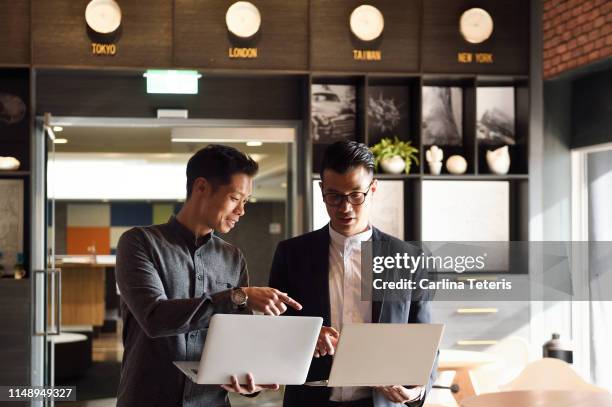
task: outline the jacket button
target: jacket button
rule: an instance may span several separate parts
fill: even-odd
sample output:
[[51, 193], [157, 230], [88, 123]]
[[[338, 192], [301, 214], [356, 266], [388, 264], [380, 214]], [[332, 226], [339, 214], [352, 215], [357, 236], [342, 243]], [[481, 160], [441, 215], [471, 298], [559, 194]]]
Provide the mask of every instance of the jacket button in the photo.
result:
[[197, 274], [197, 278], [198, 280], [202, 280], [203, 279], [203, 275], [201, 274]]

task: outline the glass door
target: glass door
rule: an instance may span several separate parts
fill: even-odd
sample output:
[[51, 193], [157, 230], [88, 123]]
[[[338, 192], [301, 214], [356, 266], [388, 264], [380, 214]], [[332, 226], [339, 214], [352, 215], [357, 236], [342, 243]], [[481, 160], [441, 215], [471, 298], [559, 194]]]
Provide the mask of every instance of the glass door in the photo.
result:
[[[34, 145], [33, 184], [32, 233], [33, 304], [32, 372], [32, 384], [38, 386], [55, 386], [55, 362], [54, 343], [61, 334], [61, 270], [55, 267], [55, 204], [53, 196], [47, 189], [47, 170], [49, 162], [55, 160], [55, 136], [51, 123], [51, 117], [48, 113], [43, 118], [37, 118]], [[54, 406], [54, 401], [50, 399], [45, 401], [32, 402], [32, 406]]]

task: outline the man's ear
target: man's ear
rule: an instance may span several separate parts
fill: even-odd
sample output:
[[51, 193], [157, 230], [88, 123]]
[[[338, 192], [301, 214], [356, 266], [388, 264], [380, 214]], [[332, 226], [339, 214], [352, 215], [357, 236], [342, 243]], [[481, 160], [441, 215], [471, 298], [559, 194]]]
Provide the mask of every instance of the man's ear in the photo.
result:
[[372, 194], [376, 191], [377, 187], [378, 180], [375, 178], [374, 178], [371, 185], [370, 190], [372, 193]]
[[195, 179], [192, 189], [192, 196], [195, 192], [199, 195], [205, 195], [208, 191], [210, 188], [210, 184], [206, 179], [202, 177], [199, 177]]
[[321, 181], [320, 180], [318, 184], [320, 188], [322, 193], [324, 192], [323, 186], [323, 182]]

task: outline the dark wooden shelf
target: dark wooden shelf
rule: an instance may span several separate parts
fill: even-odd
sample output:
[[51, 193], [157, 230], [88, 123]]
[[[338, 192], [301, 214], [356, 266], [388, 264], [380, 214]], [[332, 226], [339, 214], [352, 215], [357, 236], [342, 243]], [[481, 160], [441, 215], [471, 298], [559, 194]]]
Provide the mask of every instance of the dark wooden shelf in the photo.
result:
[[0, 288], [4, 289], [5, 288], [23, 287], [27, 284], [31, 284], [29, 278], [25, 277], [21, 279], [16, 279], [11, 276], [8, 277], [4, 277], [0, 278]]
[[[416, 180], [420, 179], [425, 180], [529, 180], [529, 174], [507, 174], [503, 175], [487, 174], [460, 174], [462, 175], [445, 174], [437, 175], [413, 173], [409, 174], [397, 174], [375, 173], [374, 177], [380, 180], [405, 180], [407, 179]], [[316, 173], [312, 173], [312, 180], [320, 180], [320, 174]]]
[[415, 179], [419, 179], [422, 175], [417, 173], [403, 174], [394, 174], [380, 173], [376, 173], [375, 172], [374, 177], [381, 180], [394, 180]]
[[29, 64], [17, 63], [0, 63], [0, 69], [5, 69], [24, 68], [30, 68], [31, 65]]
[[20, 170], [14, 171], [10, 171], [0, 170], [0, 178], [8, 178], [25, 177], [30, 175], [30, 171], [18, 171]]
[[444, 174], [438, 175], [424, 174], [421, 179], [428, 180], [434, 180], [438, 179], [449, 180], [528, 180], [529, 175], [525, 174], [507, 174], [503, 175], [487, 174], [460, 174], [462, 175]]

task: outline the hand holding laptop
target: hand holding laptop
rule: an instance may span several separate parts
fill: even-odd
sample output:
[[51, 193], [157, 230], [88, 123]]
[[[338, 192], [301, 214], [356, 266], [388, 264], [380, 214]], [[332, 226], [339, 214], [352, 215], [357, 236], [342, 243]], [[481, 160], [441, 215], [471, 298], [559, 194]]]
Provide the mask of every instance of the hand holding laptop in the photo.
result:
[[324, 325], [321, 329], [317, 342], [316, 348], [314, 353], [314, 357], [317, 358], [328, 355], [334, 355], [335, 351], [340, 335], [338, 331], [332, 327], [325, 327]]
[[231, 381], [231, 385], [221, 385], [222, 388], [229, 392], [233, 392], [241, 394], [251, 394], [259, 392], [263, 390], [271, 390], [275, 391], [279, 390], [279, 384], [261, 385], [256, 385], [254, 379], [253, 375], [247, 372], [246, 379], [247, 384], [245, 386], [241, 386], [236, 376], [232, 375], [230, 379]]
[[400, 403], [402, 404], [416, 400], [420, 398], [423, 392], [424, 386], [413, 386], [407, 387], [400, 385], [394, 385], [392, 386], [376, 386], [375, 389], [381, 393], [386, 399], [394, 403]]

